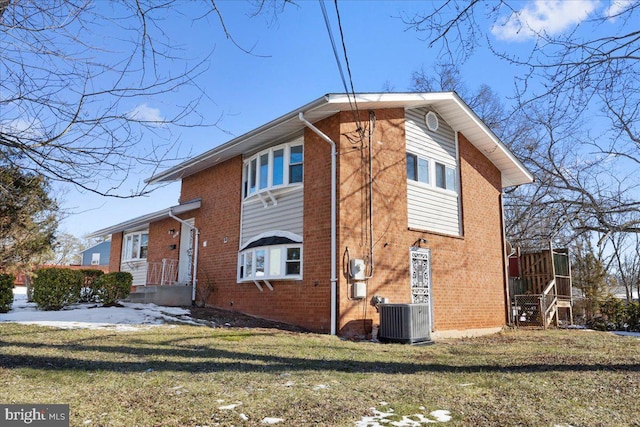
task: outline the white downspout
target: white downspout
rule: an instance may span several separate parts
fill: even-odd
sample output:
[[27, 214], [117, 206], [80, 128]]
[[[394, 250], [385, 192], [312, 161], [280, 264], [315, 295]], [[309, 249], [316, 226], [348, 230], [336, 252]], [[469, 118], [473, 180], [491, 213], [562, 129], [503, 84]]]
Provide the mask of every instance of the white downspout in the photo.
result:
[[331, 335], [336, 335], [336, 320], [337, 314], [336, 310], [337, 290], [336, 257], [336, 162], [337, 154], [335, 142], [311, 123], [306, 120], [302, 112], [299, 112], [299, 119], [310, 129], [325, 141], [331, 145], [331, 160], [332, 158], [331, 167], [331, 331]]
[[174, 215], [172, 211], [169, 211], [169, 216], [180, 223], [187, 226], [194, 231], [195, 236], [194, 243], [193, 273], [192, 278], [192, 304], [195, 303], [196, 297], [197, 276], [198, 258], [199, 242], [199, 238], [200, 230], [196, 227], [188, 222], [181, 219]]

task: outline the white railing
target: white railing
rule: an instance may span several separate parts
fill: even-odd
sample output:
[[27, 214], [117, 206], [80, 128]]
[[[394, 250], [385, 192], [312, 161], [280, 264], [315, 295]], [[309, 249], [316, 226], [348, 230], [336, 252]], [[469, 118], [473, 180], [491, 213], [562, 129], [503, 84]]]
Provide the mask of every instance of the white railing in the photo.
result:
[[159, 262], [148, 262], [147, 276], [146, 285], [153, 285], [168, 286], [176, 284], [177, 278], [178, 260], [172, 259], [164, 259]]

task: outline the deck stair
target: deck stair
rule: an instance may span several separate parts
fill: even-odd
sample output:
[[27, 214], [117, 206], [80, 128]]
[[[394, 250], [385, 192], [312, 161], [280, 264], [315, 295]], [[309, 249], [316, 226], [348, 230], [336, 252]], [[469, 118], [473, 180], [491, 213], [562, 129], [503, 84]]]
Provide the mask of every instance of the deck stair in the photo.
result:
[[[567, 249], [554, 249], [550, 246], [548, 250], [517, 255], [518, 269], [510, 268], [510, 287], [512, 307], [511, 314], [513, 323], [517, 326], [534, 326], [546, 329], [553, 325], [557, 327], [560, 323], [561, 314], [564, 313], [564, 322], [572, 324], [572, 294], [571, 271]], [[514, 275], [512, 271], [518, 271], [518, 276]]]

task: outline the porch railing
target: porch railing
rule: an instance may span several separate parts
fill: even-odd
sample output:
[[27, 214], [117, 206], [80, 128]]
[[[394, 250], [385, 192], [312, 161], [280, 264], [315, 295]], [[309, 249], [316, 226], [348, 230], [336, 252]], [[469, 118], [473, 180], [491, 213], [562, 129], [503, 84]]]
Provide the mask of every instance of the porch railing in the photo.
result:
[[178, 264], [178, 260], [174, 259], [162, 259], [162, 261], [156, 262], [148, 262], [147, 277], [146, 283], [149, 285], [153, 285], [168, 286], [173, 285], [177, 282]]

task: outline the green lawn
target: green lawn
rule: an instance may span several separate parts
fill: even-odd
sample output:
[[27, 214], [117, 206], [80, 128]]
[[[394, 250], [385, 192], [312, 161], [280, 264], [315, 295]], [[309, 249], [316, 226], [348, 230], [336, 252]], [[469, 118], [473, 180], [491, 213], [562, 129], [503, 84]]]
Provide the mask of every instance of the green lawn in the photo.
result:
[[448, 410], [452, 419], [445, 425], [618, 426], [640, 424], [638, 401], [640, 394], [640, 339], [587, 331], [509, 331], [489, 337], [442, 342], [429, 346], [408, 346], [346, 341], [326, 335], [302, 334], [262, 329], [211, 329], [206, 327], [164, 326], [136, 332], [114, 332], [102, 330], [64, 330], [0, 323], [0, 403], [69, 403], [72, 426], [226, 426], [265, 425], [265, 418], [281, 418], [280, 426], [354, 426], [376, 410], [391, 414], [386, 425], [406, 417], [404, 425], [418, 425], [419, 419], [438, 419], [432, 411]]

